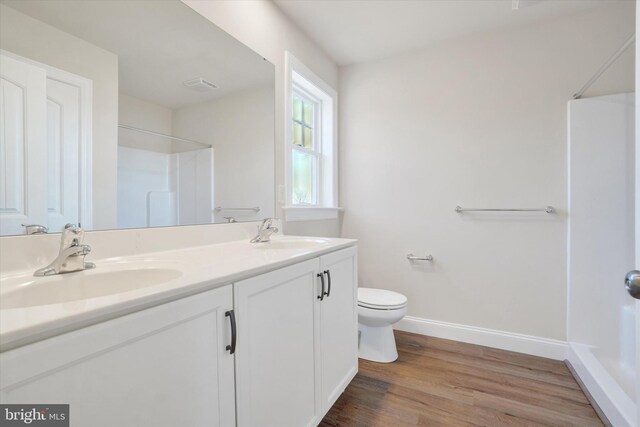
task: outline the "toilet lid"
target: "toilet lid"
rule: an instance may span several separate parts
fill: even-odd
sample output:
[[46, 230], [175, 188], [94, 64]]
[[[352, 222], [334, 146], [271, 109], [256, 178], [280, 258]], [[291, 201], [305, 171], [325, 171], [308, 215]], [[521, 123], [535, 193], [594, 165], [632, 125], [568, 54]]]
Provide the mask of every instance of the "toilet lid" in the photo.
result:
[[364, 307], [378, 309], [393, 309], [405, 307], [407, 303], [406, 296], [396, 292], [381, 289], [365, 288], [358, 288], [358, 305]]

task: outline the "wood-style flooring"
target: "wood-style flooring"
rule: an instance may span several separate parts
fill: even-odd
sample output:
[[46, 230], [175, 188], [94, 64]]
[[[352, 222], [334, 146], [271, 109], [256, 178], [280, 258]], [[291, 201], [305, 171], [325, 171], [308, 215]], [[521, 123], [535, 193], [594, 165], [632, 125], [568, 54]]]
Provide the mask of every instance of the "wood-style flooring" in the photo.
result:
[[391, 364], [374, 363], [360, 359], [358, 374], [320, 424], [321, 427], [338, 426], [502, 426], [599, 426], [603, 425], [564, 363], [557, 361], [469, 344], [401, 332], [396, 332], [399, 359]]

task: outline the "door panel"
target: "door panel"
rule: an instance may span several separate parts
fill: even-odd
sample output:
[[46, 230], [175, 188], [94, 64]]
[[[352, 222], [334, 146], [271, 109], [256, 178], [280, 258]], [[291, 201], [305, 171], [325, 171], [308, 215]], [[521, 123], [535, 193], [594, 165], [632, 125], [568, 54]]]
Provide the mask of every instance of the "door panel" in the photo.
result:
[[47, 104], [48, 190], [48, 225], [51, 231], [60, 231], [66, 223], [73, 223], [78, 224], [80, 220], [80, 207], [79, 203], [80, 195], [79, 181], [80, 165], [80, 143], [81, 127], [80, 104], [81, 95], [79, 87], [53, 79], [47, 77]]
[[317, 361], [315, 357], [316, 339], [318, 335], [315, 328], [319, 315], [315, 301], [319, 291], [316, 278], [319, 262], [315, 259], [239, 282], [234, 284], [234, 301], [238, 324], [238, 337], [236, 355], [236, 389], [238, 425], [244, 427], [299, 427], [316, 425], [319, 421], [318, 395], [320, 390], [316, 380]]
[[328, 271], [331, 279], [331, 293], [322, 300], [317, 302], [321, 309], [321, 323], [322, 401], [323, 407], [326, 411], [331, 407], [355, 375], [357, 371], [358, 356], [357, 349], [357, 271], [356, 248], [349, 248], [321, 257], [321, 271]]
[[0, 356], [0, 403], [61, 403], [70, 404], [71, 425], [100, 427], [127, 426], [171, 427], [176, 426], [231, 426], [235, 424], [234, 378], [234, 357], [225, 349], [230, 340], [229, 325], [224, 311], [232, 309], [232, 289], [227, 286], [169, 303], [3, 353]]
[[46, 225], [46, 160], [47, 152], [45, 143], [46, 137], [46, 74], [44, 70], [13, 59], [4, 55], [0, 55], [0, 178], [0, 235], [15, 234], [24, 234], [23, 224], [37, 223]]

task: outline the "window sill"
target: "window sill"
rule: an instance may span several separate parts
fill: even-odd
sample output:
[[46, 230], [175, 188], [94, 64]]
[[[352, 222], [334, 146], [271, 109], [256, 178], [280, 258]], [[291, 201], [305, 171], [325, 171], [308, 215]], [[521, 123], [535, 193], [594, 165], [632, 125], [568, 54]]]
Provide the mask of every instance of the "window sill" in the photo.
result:
[[284, 206], [283, 209], [285, 220], [291, 222], [337, 219], [340, 212], [344, 211], [344, 208], [338, 207], [299, 206]]

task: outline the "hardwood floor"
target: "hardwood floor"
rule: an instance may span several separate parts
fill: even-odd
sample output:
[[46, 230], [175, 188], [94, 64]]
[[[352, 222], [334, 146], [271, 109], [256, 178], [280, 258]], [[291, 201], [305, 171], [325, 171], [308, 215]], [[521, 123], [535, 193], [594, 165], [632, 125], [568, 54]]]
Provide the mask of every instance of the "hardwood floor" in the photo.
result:
[[360, 359], [358, 374], [320, 424], [321, 427], [338, 426], [519, 426], [599, 426], [603, 425], [564, 363], [557, 361], [474, 345], [396, 331], [399, 359], [391, 364], [374, 363]]

